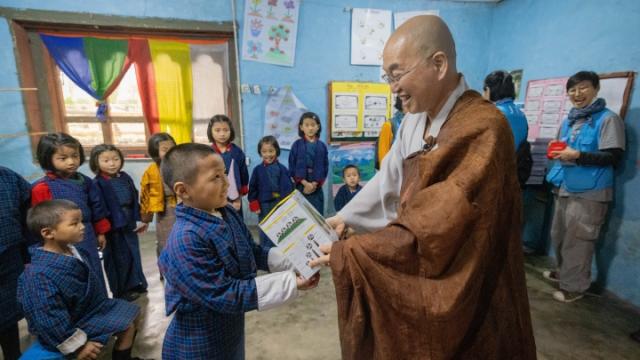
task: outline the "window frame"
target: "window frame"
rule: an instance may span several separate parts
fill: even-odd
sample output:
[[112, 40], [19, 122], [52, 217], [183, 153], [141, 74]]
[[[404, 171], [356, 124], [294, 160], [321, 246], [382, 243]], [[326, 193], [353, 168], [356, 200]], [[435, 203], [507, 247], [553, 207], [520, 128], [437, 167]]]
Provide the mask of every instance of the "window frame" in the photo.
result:
[[[222, 39], [228, 41], [229, 50], [228, 55], [230, 86], [228, 97], [228, 114], [237, 130], [236, 143], [242, 147], [243, 141], [240, 96], [237, 67], [238, 63], [235, 40], [233, 34], [234, 24], [230, 22], [209, 22], [185, 20], [175, 20], [109, 16], [93, 14], [88, 18], [86, 14], [32, 10], [20, 10], [0, 8], [0, 16], [5, 17], [9, 23], [14, 43], [16, 61], [20, 83], [22, 88], [37, 88], [37, 91], [23, 91], [23, 101], [33, 156], [35, 162], [37, 144], [41, 136], [50, 132], [68, 131], [65, 112], [64, 100], [57, 67], [38, 36], [37, 32], [60, 33], [76, 33], [86, 35], [106, 35], [141, 36], [163, 39], [215, 40]], [[137, 122], [141, 117], [110, 116], [102, 125], [104, 139], [113, 140], [111, 123], [118, 122]], [[142, 155], [147, 160], [146, 147], [124, 146], [122, 150], [136, 159]], [[98, 122], [94, 119], [73, 116], [73, 122]], [[150, 136], [147, 120], [142, 115], [146, 139]], [[88, 155], [93, 146], [85, 146]], [[78, 23], [78, 19], [83, 19], [82, 23]]]

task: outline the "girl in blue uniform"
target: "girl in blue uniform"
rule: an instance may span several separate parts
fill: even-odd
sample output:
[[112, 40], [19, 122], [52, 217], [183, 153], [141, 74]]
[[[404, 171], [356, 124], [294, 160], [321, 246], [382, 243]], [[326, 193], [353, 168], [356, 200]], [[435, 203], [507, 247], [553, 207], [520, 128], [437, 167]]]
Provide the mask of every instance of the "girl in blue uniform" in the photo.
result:
[[289, 157], [289, 172], [295, 183], [298, 190], [302, 192], [307, 199], [316, 209], [320, 214], [324, 214], [324, 195], [322, 190], [322, 186], [326, 180], [328, 172], [328, 153], [326, 145], [319, 138], [321, 131], [321, 123], [318, 115], [312, 112], [306, 112], [301, 117], [299, 121], [299, 134], [300, 138], [293, 143]]
[[140, 207], [138, 201], [138, 192], [131, 177], [122, 170], [124, 163], [124, 158], [121, 151], [116, 146], [103, 144], [93, 148], [90, 159], [90, 168], [96, 175], [93, 181], [102, 194], [110, 214], [111, 231], [107, 233], [107, 244], [104, 251], [104, 263], [110, 288], [114, 297], [134, 300], [141, 293], [146, 291], [147, 283], [142, 268], [138, 237], [137, 233], [146, 230], [146, 224], [137, 229], [136, 222], [140, 220]]
[[65, 133], [53, 133], [42, 136], [37, 147], [37, 155], [40, 166], [47, 173], [44, 177], [34, 183], [32, 188], [31, 205], [34, 206], [43, 201], [54, 199], [65, 199], [74, 202], [82, 210], [85, 235], [78, 246], [86, 250], [88, 254], [88, 263], [97, 276], [102, 289], [106, 293], [106, 286], [98, 252], [98, 248], [103, 249], [106, 243], [105, 235], [110, 229], [111, 225], [107, 218], [108, 212], [100, 191], [90, 178], [78, 172], [79, 166], [83, 164], [85, 160], [83, 148], [77, 139]]
[[[257, 213], [261, 221], [275, 206], [280, 200], [288, 195], [293, 189], [293, 185], [287, 169], [285, 166], [279, 163], [278, 158], [280, 154], [280, 147], [275, 137], [271, 136], [265, 136], [258, 142], [258, 151], [263, 161], [255, 167], [250, 178], [248, 199], [251, 212]], [[261, 244], [268, 247], [272, 247], [274, 245], [262, 231], [260, 233]]]
[[53, 200], [40, 203], [28, 212], [27, 225], [33, 234], [42, 239], [42, 246], [30, 248], [31, 254], [31, 262], [20, 277], [18, 285], [18, 297], [28, 323], [30, 333], [38, 339], [21, 359], [31, 360], [76, 358], [81, 359], [96, 359], [112, 334], [117, 336], [112, 359], [130, 359], [135, 333], [134, 321], [139, 311], [138, 306], [121, 300], [107, 298], [103, 290], [103, 286], [89, 265], [87, 254], [82, 247], [75, 247], [83, 242], [85, 224], [82, 219], [84, 215], [77, 205], [67, 200]]
[[224, 115], [214, 115], [209, 122], [207, 132], [208, 138], [211, 143], [214, 150], [221, 155], [224, 161], [227, 176], [233, 173], [233, 178], [229, 177], [230, 183], [230, 188], [228, 196], [232, 206], [242, 215], [241, 197], [248, 193], [249, 176], [246, 161], [246, 155], [238, 146], [233, 143], [235, 136], [235, 132], [230, 119]]

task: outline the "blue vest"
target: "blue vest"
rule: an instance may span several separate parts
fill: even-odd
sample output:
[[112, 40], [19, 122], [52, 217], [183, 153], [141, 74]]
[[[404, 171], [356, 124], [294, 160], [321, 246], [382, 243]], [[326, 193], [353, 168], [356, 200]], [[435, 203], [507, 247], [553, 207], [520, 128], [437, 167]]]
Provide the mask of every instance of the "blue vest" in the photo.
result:
[[[577, 193], [589, 191], [608, 189], [613, 186], [613, 166], [584, 166], [572, 164], [563, 164], [559, 160], [555, 160], [545, 179], [557, 187], [563, 186], [568, 192]], [[599, 151], [599, 134], [605, 119], [611, 116], [611, 110], [605, 109], [600, 112], [593, 114], [592, 118], [584, 123], [573, 137], [571, 134], [572, 130], [567, 119], [564, 120], [560, 132], [559, 140], [566, 142], [568, 146], [581, 152], [592, 152]]]
[[514, 143], [516, 151], [523, 142], [527, 140], [528, 132], [528, 123], [525, 114], [516, 106], [511, 98], [507, 98], [497, 101], [495, 104], [498, 109], [504, 114], [510, 125], [514, 138]]

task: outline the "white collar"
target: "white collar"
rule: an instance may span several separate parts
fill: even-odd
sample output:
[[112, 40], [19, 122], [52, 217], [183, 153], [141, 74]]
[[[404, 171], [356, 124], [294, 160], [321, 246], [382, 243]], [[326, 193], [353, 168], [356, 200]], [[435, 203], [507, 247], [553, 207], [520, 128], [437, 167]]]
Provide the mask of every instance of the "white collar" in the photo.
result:
[[461, 95], [469, 88], [464, 78], [464, 75], [460, 74], [460, 78], [458, 84], [449, 97], [437, 115], [431, 122], [428, 133], [426, 137], [431, 136], [436, 138], [439, 133], [441, 128], [445, 122], [449, 115], [453, 107]]

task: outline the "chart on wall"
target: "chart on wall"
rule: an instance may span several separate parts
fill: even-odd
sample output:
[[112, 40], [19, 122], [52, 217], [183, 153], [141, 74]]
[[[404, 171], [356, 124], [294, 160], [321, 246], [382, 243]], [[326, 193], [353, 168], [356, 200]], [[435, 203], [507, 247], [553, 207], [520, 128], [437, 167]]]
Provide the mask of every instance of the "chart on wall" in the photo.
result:
[[265, 115], [264, 136], [272, 135], [278, 140], [279, 146], [283, 149], [290, 149], [292, 144], [299, 138], [298, 131], [298, 123], [301, 116], [304, 112], [308, 111], [306, 107], [295, 95], [290, 87], [282, 87], [276, 93], [269, 96], [265, 110]]
[[382, 52], [385, 44], [391, 33], [391, 23], [392, 15], [391, 11], [375, 9], [355, 8], [352, 10], [351, 43], [351, 65], [382, 65]]
[[329, 138], [330, 143], [373, 140], [377, 139], [383, 124], [389, 119], [391, 112], [391, 93], [390, 86], [385, 83], [351, 82], [332, 81], [329, 86], [330, 99]]
[[242, 55], [242, 59], [278, 65], [289, 66], [294, 66], [297, 31], [300, 0], [246, 0], [245, 4]]

